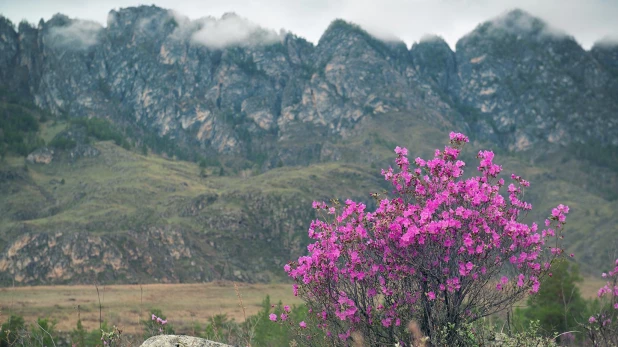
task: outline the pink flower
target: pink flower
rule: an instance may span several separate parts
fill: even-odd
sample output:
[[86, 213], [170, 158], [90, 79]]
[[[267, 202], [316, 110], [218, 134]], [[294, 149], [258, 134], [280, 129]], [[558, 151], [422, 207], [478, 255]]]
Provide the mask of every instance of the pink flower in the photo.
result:
[[282, 321], [286, 321], [288, 317], [288, 315], [284, 313], [281, 313], [280, 317]]
[[303, 321], [302, 320], [299, 324], [300, 327], [304, 329], [305, 328], [307, 327], [307, 324]]
[[289, 305], [285, 305], [284, 307], [284, 311], [286, 312], [290, 312], [290, 306]]
[[525, 276], [523, 274], [519, 274], [518, 276], [518, 280], [517, 284], [519, 287], [523, 287], [524, 286], [524, 282]]
[[402, 148], [398, 146], [395, 149], [395, 153], [399, 155], [406, 156], [408, 155], [408, 151], [406, 147]]
[[427, 293], [427, 296], [430, 301], [432, 301], [436, 299], [436, 296], [434, 292], [432, 291], [431, 291]]
[[589, 323], [591, 323], [591, 324], [596, 322], [596, 318], [593, 316], [592, 315], [589, 319]]
[[274, 322], [277, 321], [277, 315], [273, 313], [272, 312], [269, 316], [269, 319]]

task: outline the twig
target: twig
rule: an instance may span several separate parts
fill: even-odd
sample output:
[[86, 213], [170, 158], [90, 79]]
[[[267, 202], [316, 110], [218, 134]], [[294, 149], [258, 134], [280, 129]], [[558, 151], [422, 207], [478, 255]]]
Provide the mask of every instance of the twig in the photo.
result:
[[47, 334], [50, 338], [54, 347], [56, 347], [54, 340], [51, 334], [47, 331], [37, 322], [38, 327]]
[[97, 293], [97, 295], [99, 303], [99, 316], [100, 330], [102, 330], [102, 307], [100, 295], [98, 286], [96, 280], [94, 283]]
[[246, 322], [246, 313], [245, 309], [239, 289], [237, 284], [235, 281], [234, 286], [235, 292], [237, 297], [239, 301], [239, 306], [241, 307], [243, 314], [244, 319]]
[[141, 282], [141, 280], [139, 284], [140, 288], [140, 310], [138, 318], [138, 325], [140, 328], [142, 332], [142, 336], [144, 333], [144, 329], [141, 323], [142, 313], [143, 315], [143, 288]]
[[[243, 314], [245, 325], [249, 324], [248, 323], [246, 315], [246, 311], [238, 286], [236, 282], [234, 282], [234, 287], [237, 298], [239, 302], [239, 306], [241, 307]], [[246, 340], [247, 346], [251, 346], [252, 334], [250, 334], [248, 330], [248, 325], [245, 332], [246, 336]]]
[[[15, 280], [13, 276], [12, 281], [11, 299], [11, 304], [9, 310], [9, 317], [11, 316], [12, 316], [12, 311], [14, 299], [15, 289]], [[9, 318], [9, 322], [10, 322], [10, 318]]]

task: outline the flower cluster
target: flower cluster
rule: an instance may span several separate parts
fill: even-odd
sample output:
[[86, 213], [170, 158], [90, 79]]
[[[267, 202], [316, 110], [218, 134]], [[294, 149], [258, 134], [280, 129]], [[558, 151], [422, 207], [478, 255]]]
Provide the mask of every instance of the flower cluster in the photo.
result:
[[[313, 220], [307, 233], [314, 242], [308, 246], [308, 255], [286, 265], [284, 269], [295, 282], [294, 293], [301, 296], [313, 310], [328, 336], [350, 337], [350, 330], [362, 332], [368, 342], [379, 344], [404, 343], [405, 326], [410, 320], [420, 321], [426, 337], [435, 335], [437, 327], [463, 320], [473, 320], [503, 309], [529, 292], [538, 292], [541, 278], [549, 271], [553, 259], [563, 253], [558, 241], [569, 210], [568, 206], [558, 205], [547, 220], [542, 231], [536, 223], [529, 225], [519, 221], [533, 206], [522, 199], [529, 182], [516, 175], [511, 176], [512, 183], [506, 187], [505, 179], [498, 177], [503, 168], [493, 162], [494, 152], [481, 150], [477, 155], [479, 176], [463, 178], [465, 163], [457, 158], [468, 138], [461, 133], [450, 133], [450, 146], [436, 150], [433, 159], [416, 158], [411, 165], [406, 148], [396, 147], [396, 169], [381, 170], [384, 178], [392, 183], [394, 197], [377, 198], [375, 211], [369, 212], [365, 204], [347, 200], [343, 206], [314, 202], [313, 207], [329, 216], [330, 221]], [[500, 193], [505, 188], [508, 198]]]
[[[286, 305], [283, 307], [283, 311], [279, 316], [282, 322], [283, 321], [287, 321], [291, 310], [290, 307], [291, 306]], [[278, 318], [277, 314], [273, 313], [272, 312], [269, 316], [269, 319], [274, 322], [276, 322]]]
[[163, 326], [167, 324], [167, 320], [156, 316], [157, 315], [153, 314], [151, 316], [151, 320], [154, 321], [160, 325]]
[[151, 321], [153, 322], [153, 326], [151, 328], [156, 331], [158, 331], [159, 334], [163, 334], [166, 326], [168, 322], [167, 319], [164, 319], [159, 317], [154, 314], [151, 314]]

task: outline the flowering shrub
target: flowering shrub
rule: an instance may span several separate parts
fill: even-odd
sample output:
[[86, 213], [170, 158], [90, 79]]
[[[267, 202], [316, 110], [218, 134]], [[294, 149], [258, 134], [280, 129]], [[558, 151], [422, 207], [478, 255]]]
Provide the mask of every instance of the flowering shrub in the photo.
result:
[[157, 309], [153, 309], [150, 315], [150, 319], [141, 321], [143, 326], [144, 334], [143, 338], [147, 339], [152, 336], [163, 334], [174, 334], [174, 330], [172, 326], [168, 322], [161, 311]]
[[595, 346], [618, 346], [618, 259], [615, 260], [615, 268], [607, 273], [603, 273], [602, 276], [607, 279], [606, 285], [600, 288], [597, 294], [600, 299], [603, 300], [603, 305], [599, 313], [594, 315], [589, 318], [587, 327], [588, 335]]
[[162, 332], [162, 328], [167, 324], [167, 319], [163, 319], [159, 317], [158, 318], [155, 314], [151, 314], [151, 320], [161, 326], [159, 329], [160, 332]]
[[[432, 341], [445, 341], [452, 345], [461, 344], [457, 332], [464, 323], [471, 322], [507, 308], [527, 294], [538, 292], [541, 278], [549, 272], [553, 260], [563, 253], [559, 241], [569, 207], [560, 205], [553, 210], [542, 231], [537, 224], [528, 225], [519, 221], [533, 207], [522, 199], [529, 182], [518, 176], [511, 175], [512, 182], [506, 186], [504, 179], [498, 177], [503, 168], [493, 163], [494, 153], [490, 151], [479, 151], [479, 176], [463, 178], [465, 163], [457, 158], [468, 138], [462, 134], [450, 133], [450, 146], [435, 151], [434, 157], [428, 161], [417, 157], [411, 165], [406, 148], [395, 148], [397, 169], [382, 170], [382, 174], [394, 187], [393, 198], [375, 196], [378, 208], [373, 212], [366, 211], [366, 205], [349, 200], [342, 207], [337, 203], [314, 202], [313, 207], [329, 216], [330, 221], [317, 219], [311, 223], [308, 234], [315, 242], [308, 246], [309, 254], [285, 266], [285, 271], [295, 280], [294, 293], [306, 301], [315, 324], [323, 330], [332, 343], [345, 345], [352, 333], [359, 334], [368, 345], [408, 345], [413, 338], [406, 328], [409, 322], [418, 322], [424, 335]], [[501, 192], [506, 189], [506, 198]]]

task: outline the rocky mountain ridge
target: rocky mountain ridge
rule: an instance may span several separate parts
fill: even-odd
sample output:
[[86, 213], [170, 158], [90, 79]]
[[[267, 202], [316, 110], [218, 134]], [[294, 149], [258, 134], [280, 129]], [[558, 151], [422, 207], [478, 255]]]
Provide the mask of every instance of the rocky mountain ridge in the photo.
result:
[[[356, 25], [339, 20], [332, 22], [316, 46], [290, 33], [276, 33], [257, 27], [249, 27], [247, 36], [233, 43], [212, 43], [213, 23], [220, 25], [230, 21], [248, 23], [242, 18], [230, 13], [219, 19], [189, 20], [171, 11], [152, 6], [141, 6], [109, 12], [107, 26], [57, 15], [47, 22], [41, 21], [36, 28], [22, 22], [16, 31], [7, 19], [0, 20], [0, 77], [4, 87], [25, 90], [41, 108], [72, 117], [103, 117], [129, 128], [138, 128], [173, 140], [204, 155], [235, 155], [255, 161], [255, 157], [266, 157], [261, 164], [265, 170], [281, 161], [285, 164], [295, 164], [308, 154], [288, 144], [303, 134], [316, 145], [349, 135], [359, 121], [374, 114], [405, 112], [437, 125], [450, 124], [512, 151], [521, 151], [546, 143], [561, 145], [592, 143], [604, 146], [618, 146], [618, 98], [616, 92], [616, 46], [598, 44], [590, 51], [583, 50], [572, 37], [556, 32], [543, 22], [518, 9], [482, 24], [458, 41], [455, 53], [438, 37], [429, 37], [408, 49], [403, 42], [384, 42], [373, 37]], [[315, 155], [311, 162], [330, 159]]]

